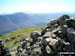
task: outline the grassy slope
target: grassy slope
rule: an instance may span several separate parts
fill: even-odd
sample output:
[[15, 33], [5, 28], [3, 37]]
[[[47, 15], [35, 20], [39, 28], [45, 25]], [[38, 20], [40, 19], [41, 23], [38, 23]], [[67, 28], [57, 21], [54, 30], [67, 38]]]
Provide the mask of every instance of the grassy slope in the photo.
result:
[[[2, 37], [3, 41], [4, 44], [11, 50], [13, 49], [11, 48], [18, 46], [20, 43], [19, 39], [24, 38], [24, 36], [26, 36], [30, 37], [30, 32], [37, 30], [39, 30], [45, 27], [43, 26], [39, 27], [32, 27], [19, 29], [10, 33], [6, 34]], [[12, 36], [16, 36], [16, 39], [13, 40], [6, 43], [5, 40], [6, 39], [12, 37]], [[23, 35], [21, 37], [17, 37], [17, 35]], [[18, 41], [18, 43], [14, 44], [15, 41]]]

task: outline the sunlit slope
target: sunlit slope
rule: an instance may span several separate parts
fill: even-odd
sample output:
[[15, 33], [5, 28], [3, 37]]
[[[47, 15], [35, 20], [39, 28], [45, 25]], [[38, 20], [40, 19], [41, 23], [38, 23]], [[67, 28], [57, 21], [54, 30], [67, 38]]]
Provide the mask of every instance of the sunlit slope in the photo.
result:
[[[6, 34], [2, 37], [3, 43], [9, 48], [10, 48], [11, 51], [12, 49], [12, 48], [17, 46], [21, 43], [20, 39], [27, 37], [28, 39], [30, 37], [30, 33], [34, 31], [39, 30], [45, 27], [46, 26], [42, 26], [40, 27], [32, 27], [19, 29], [10, 33]], [[6, 39], [10, 39], [11, 37], [15, 37], [15, 39], [7, 42], [6, 41], [5, 43]], [[16, 44], [13, 43], [17, 42], [16, 43]]]

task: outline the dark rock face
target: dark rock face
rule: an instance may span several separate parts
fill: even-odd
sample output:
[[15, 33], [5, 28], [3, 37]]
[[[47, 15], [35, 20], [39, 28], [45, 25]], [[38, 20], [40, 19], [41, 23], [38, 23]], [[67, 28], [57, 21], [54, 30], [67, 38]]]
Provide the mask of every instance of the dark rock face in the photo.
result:
[[[61, 54], [59, 53], [63, 52], [75, 52], [75, 20], [73, 19], [69, 19], [71, 18], [67, 15], [64, 15], [62, 16], [58, 19], [57, 20], [53, 20], [49, 23], [48, 24], [46, 28], [40, 32], [41, 31], [35, 31], [31, 33], [30, 38], [30, 39], [24, 41], [20, 46], [20, 48], [17, 47], [17, 51], [16, 55], [20, 56], [18, 55], [23, 56], [61, 56]], [[73, 53], [71, 54], [75, 55]]]

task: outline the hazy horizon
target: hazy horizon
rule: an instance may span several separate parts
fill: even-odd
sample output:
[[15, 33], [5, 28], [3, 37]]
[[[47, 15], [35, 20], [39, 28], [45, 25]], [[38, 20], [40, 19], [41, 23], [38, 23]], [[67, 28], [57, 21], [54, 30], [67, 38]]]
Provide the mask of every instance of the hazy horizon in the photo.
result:
[[75, 2], [74, 4], [75, 0], [0, 0], [0, 6], [1, 4], [0, 9], [0, 14], [8, 14], [20, 12], [29, 13], [33, 13], [31, 14], [38, 13], [57, 13], [58, 11], [58, 13], [62, 12], [69, 13], [75, 13], [75, 6], [74, 8]]

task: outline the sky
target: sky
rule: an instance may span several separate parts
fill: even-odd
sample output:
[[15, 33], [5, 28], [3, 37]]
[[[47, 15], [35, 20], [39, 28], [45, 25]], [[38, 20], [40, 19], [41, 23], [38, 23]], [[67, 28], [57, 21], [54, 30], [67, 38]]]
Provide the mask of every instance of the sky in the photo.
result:
[[61, 12], [65, 12], [74, 13], [75, 11], [75, 0], [0, 0], [0, 14], [11, 13], [21, 12], [30, 13], [50, 13]]

